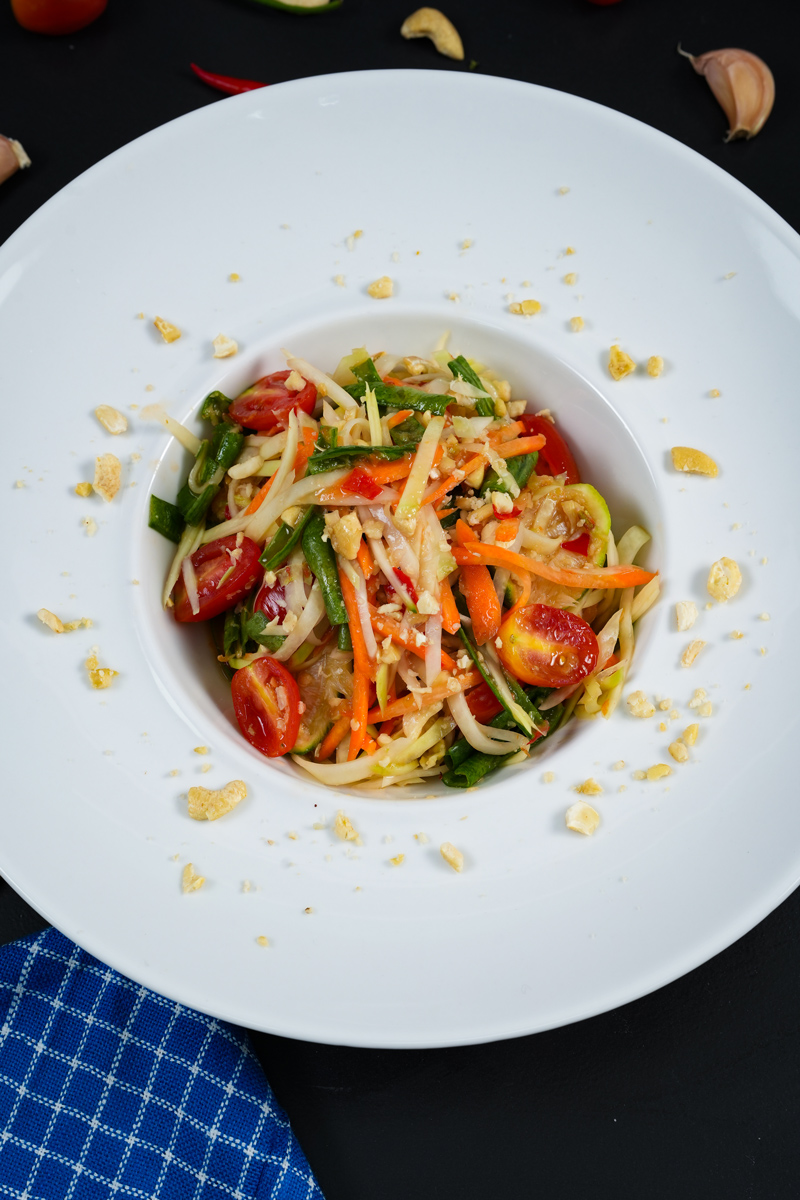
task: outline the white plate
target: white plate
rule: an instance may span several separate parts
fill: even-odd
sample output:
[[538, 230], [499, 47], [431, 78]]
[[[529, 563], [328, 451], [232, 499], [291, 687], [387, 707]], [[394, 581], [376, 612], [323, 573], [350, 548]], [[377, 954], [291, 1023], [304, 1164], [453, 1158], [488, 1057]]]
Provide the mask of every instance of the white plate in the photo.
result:
[[[88, 171], [36, 214], [0, 251], [0, 324], [7, 543], [2, 618], [6, 689], [0, 866], [11, 883], [64, 932], [122, 972], [165, 994], [243, 1025], [312, 1040], [391, 1047], [461, 1044], [533, 1032], [589, 1016], [648, 992], [707, 959], [754, 925], [798, 883], [800, 814], [792, 784], [797, 740], [797, 543], [791, 532], [798, 420], [794, 401], [800, 288], [797, 236], [755, 196], [681, 145], [610, 110], [526, 84], [464, 74], [376, 72], [302, 80], [215, 104], [154, 131]], [[205, 648], [159, 613], [158, 594], [167, 545], [145, 527], [149, 488], [175, 494], [181, 456], [134, 408], [159, 399], [187, 420], [207, 390], [240, 386], [278, 363], [281, 344], [327, 367], [355, 344], [409, 353], [427, 349], [449, 327], [454, 348], [489, 359], [537, 407], [552, 406], [587, 473], [611, 498], [618, 533], [634, 516], [650, 524], [666, 594], [642, 629], [631, 686], [671, 699], [680, 719], [634, 721], [626, 712], [579, 729], [535, 763], [494, 777], [473, 793], [442, 792], [432, 800], [332, 793], [252, 753], [237, 734]], [[220, 823], [191, 822], [180, 794], [195, 782], [217, 784], [245, 778], [250, 798]], [[588, 775], [602, 783], [600, 831], [588, 840], [565, 830], [563, 813]], [[111, 505], [73, 493], [105, 450], [123, 458], [125, 487]], [[707, 568], [723, 554], [740, 561], [745, 583], [734, 602], [705, 611]], [[707, 688], [714, 708], [685, 767], [673, 764], [666, 747], [696, 716], [687, 706], [695, 687]], [[698, 446], [720, 461], [719, 479], [676, 475], [668, 462], [672, 444]], [[640, 362], [660, 353], [666, 373], [611, 381], [604, 364], [616, 340]], [[91, 691], [82, 664], [92, 643], [119, 675], [110, 691]], [[356, 850], [312, 827], [343, 807], [363, 836]], [[55, 637], [34, 616], [42, 605], [67, 618], [91, 616], [95, 627]], [[115, 404], [132, 418], [127, 435], [108, 437], [91, 414], [97, 403]], [[674, 601], [695, 598], [701, 614], [691, 635], [675, 632]], [[531, 320], [509, 314], [507, 294], [539, 298], [544, 311]], [[179, 877], [187, 860], [208, 878], [202, 892], [182, 896]], [[239, 340], [239, 357], [214, 361], [210, 341], [220, 331]], [[632, 773], [660, 761], [676, 768], [663, 783], [636, 782]], [[393, 300], [372, 301], [365, 286], [384, 273], [396, 280]], [[464, 874], [451, 872], [437, 850], [448, 839], [465, 852]], [[151, 325], [156, 313], [180, 325], [182, 339], [166, 346]], [[692, 669], [677, 665], [690, 636], [708, 642]], [[587, 327], [574, 335], [567, 319], [580, 313]], [[88, 515], [100, 526], [91, 538], [80, 522]]]

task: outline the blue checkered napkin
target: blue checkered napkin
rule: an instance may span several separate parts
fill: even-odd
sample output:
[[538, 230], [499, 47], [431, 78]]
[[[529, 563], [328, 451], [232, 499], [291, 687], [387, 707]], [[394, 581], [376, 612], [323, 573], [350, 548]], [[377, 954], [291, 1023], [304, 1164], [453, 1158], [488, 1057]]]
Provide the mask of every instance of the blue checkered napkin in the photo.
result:
[[53, 929], [0, 948], [0, 1196], [22, 1200], [104, 1200], [127, 1197], [148, 1200], [325, 1200], [249, 1045], [246, 1032], [161, 997], [109, 969]]

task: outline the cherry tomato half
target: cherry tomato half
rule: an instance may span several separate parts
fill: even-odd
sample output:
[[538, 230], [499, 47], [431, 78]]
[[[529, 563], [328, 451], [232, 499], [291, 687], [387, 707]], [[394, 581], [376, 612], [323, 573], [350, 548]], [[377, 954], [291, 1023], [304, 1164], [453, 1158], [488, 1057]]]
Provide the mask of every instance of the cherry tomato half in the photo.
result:
[[279, 757], [292, 750], [297, 740], [300, 721], [300, 694], [297, 682], [284, 665], [270, 657], [263, 657], [236, 672], [231, 683], [234, 711], [243, 735], [254, 748], [268, 757]]
[[250, 591], [258, 581], [263, 569], [259, 563], [260, 547], [246, 536], [238, 548], [236, 534], [201, 545], [190, 558], [197, 580], [199, 611], [193, 614], [181, 572], [173, 593], [175, 619], [181, 622], [196, 622], [206, 620], [232, 607]]
[[555, 475], [566, 474], [566, 484], [580, 483], [580, 476], [576, 463], [566, 442], [556, 428], [547, 418], [524, 413], [520, 418], [527, 436], [542, 434], [546, 439], [546, 445], [540, 450], [535, 470], [537, 475]]
[[468, 691], [465, 698], [470, 711], [477, 721], [483, 724], [487, 724], [499, 713], [503, 711], [503, 707], [485, 681]]
[[24, 28], [33, 32], [54, 35], [62, 35], [75, 32], [85, 27], [99, 17], [106, 8], [107, 0], [12, 0], [12, 9], [17, 22]]
[[510, 615], [500, 627], [498, 654], [503, 664], [516, 678], [530, 685], [553, 688], [558, 688], [578, 683], [596, 667], [599, 649], [597, 639], [589, 624], [578, 616], [548, 605], [531, 604]]
[[268, 622], [278, 619], [282, 622], [288, 610], [284, 586], [280, 583], [276, 582], [270, 586], [265, 579], [256, 595], [253, 605], [253, 612], [262, 611]]
[[278, 431], [288, 428], [289, 412], [300, 410], [308, 414], [312, 413], [316, 403], [317, 396], [315, 384], [309, 382], [298, 392], [288, 390], [284, 384], [292, 372], [280, 371], [261, 378], [234, 400], [229, 409], [229, 419], [246, 428], [267, 432]]

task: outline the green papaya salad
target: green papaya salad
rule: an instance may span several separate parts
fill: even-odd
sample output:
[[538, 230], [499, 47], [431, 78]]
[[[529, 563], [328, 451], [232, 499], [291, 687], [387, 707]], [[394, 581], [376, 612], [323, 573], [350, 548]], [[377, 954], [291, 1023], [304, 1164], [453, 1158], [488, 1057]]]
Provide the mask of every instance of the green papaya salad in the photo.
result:
[[632, 564], [650, 535], [636, 525], [615, 542], [608, 505], [594, 486], [581, 480], [572, 452], [548, 410], [534, 414], [491, 367], [447, 350], [445, 338], [427, 357], [353, 350], [330, 374], [285, 350], [286, 368], [262, 377], [235, 398], [212, 391], [199, 411], [208, 431], [202, 439], [162, 412], [162, 420], [195, 460], [174, 502], [151, 495], [149, 526], [177, 545], [163, 588], [163, 606], [178, 623], [210, 622], [220, 663], [230, 678], [233, 707], [243, 738], [267, 758], [290, 755], [298, 767], [327, 785], [381, 787], [441, 777], [448, 787], [471, 787], [499, 767], [525, 761], [533, 746], [572, 718], [610, 717], [619, 699], [634, 650], [634, 624], [659, 595], [659, 576]]

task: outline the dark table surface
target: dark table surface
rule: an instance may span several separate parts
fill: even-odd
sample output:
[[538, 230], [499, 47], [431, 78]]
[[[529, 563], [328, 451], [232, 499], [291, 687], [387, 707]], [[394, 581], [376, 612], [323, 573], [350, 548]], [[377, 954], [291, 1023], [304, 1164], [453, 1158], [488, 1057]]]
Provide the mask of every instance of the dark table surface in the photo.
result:
[[[328, 1200], [425, 1200], [500, 1196], [658, 1198], [780, 1199], [800, 1196], [800, 1145], [797, 1137], [800, 1043], [796, 982], [800, 963], [800, 893], [724, 953], [668, 987], [608, 1014], [556, 1031], [502, 1043], [436, 1051], [380, 1051], [325, 1046], [254, 1034], [268, 1078], [286, 1109]], [[397, 31], [413, 7], [411, 0], [347, 0], [337, 13], [299, 18], [243, 0], [110, 0], [107, 14], [80, 33], [51, 39], [18, 28], [6, 0], [0, 0], [0, 131], [21, 140], [35, 165], [0, 189], [0, 242], [60, 188], [111, 151], [168, 120], [219, 99], [189, 72], [190, 60], [220, 72], [274, 83], [304, 75], [372, 68], [468, 69], [543, 84], [608, 105], [664, 131], [727, 170], [800, 229], [800, 160], [796, 152], [800, 105], [800, 75], [795, 66], [800, 10], [774, 0], [626, 0], [607, 8], [577, 0], [447, 0], [446, 11], [463, 35], [467, 62], [459, 65], [437, 55], [428, 40], [405, 42]], [[706, 84], [676, 52], [677, 42], [696, 53], [727, 46], [742, 46], [765, 58], [777, 78], [777, 103], [765, 130], [754, 141], [723, 144], [725, 120]], [[0, 943], [39, 929], [46, 923], [0, 879]]]

